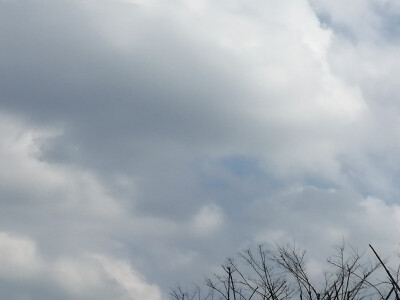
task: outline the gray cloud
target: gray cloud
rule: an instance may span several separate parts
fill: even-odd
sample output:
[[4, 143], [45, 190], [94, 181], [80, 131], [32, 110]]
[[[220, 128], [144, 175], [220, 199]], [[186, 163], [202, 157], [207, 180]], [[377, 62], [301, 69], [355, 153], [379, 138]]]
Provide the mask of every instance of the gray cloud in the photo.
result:
[[[0, 163], [0, 237], [5, 237], [0, 245], [0, 264], [8, 260], [9, 249], [25, 244], [30, 254], [33, 278], [21, 278], [0, 272], [4, 282], [1, 296], [25, 299], [100, 299], [160, 298], [160, 288], [164, 292], [179, 280], [183, 282], [200, 281], [229, 255], [256, 242], [298, 240], [319, 258], [344, 237], [358, 245], [375, 242], [389, 250], [398, 244], [386, 231], [387, 224], [398, 224], [396, 199], [398, 195], [397, 122], [396, 41], [390, 39], [390, 29], [381, 40], [382, 24], [377, 22], [386, 10], [358, 2], [346, 6], [340, 1], [319, 3], [303, 1], [276, 2], [266, 1], [234, 2], [176, 1], [167, 5], [155, 0], [146, 2], [114, 1], [25, 1], [0, 1], [0, 64]], [[8, 267], [13, 270], [25, 261], [23, 254]], [[337, 28], [337, 23], [351, 33], [352, 39]], [[353, 17], [358, 12], [365, 18]]]

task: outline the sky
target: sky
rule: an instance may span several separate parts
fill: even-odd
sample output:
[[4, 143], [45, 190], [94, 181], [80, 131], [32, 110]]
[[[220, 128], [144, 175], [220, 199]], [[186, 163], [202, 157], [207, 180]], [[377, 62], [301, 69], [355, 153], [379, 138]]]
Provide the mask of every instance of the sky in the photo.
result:
[[400, 244], [400, 85], [400, 3], [394, 0], [168, 0], [0, 0], [0, 299], [121, 300], [135, 299], [162, 300], [176, 284], [201, 283], [219, 267], [226, 257], [259, 243], [273, 244], [294, 241], [309, 252], [310, 272], [317, 274], [334, 245], [344, 240], [363, 250], [371, 243], [382, 253], [393, 254]]

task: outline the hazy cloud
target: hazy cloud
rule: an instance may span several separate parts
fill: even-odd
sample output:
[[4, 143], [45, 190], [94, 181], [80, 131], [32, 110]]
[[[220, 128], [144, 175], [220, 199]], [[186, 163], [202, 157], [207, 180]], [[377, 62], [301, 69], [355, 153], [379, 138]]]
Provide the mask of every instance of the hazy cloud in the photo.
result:
[[399, 172], [398, 79], [398, 5], [393, 1], [245, 1], [107, 1], [22, 0], [0, 1], [0, 234], [1, 296], [15, 299], [157, 299], [179, 280], [183, 282], [201, 281], [227, 256], [254, 243], [296, 240], [316, 253], [311, 268], [318, 274], [319, 258], [344, 237], [362, 248], [371, 241], [386, 249], [395, 250], [399, 218], [397, 198], [400, 194], [397, 182]]

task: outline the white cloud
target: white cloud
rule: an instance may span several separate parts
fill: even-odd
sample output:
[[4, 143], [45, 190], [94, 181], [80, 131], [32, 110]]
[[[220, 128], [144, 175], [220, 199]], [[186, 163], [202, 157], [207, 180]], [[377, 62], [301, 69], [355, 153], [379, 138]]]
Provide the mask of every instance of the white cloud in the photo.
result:
[[216, 234], [221, 228], [224, 224], [224, 218], [220, 208], [214, 205], [206, 205], [201, 208], [199, 212], [195, 215], [192, 222], [192, 226], [195, 233], [201, 236], [204, 235]]
[[37, 242], [29, 236], [40, 238], [42, 248], [54, 244], [62, 248], [72, 240], [78, 243], [76, 251], [80, 254], [87, 252], [80, 240], [85, 236], [91, 236], [93, 232], [107, 228], [110, 221], [124, 221], [124, 214], [117, 200], [111, 197], [91, 173], [75, 168], [58, 165], [53, 165], [37, 159], [38, 143], [49, 136], [49, 132], [31, 127], [16, 118], [3, 114], [0, 135], [1, 139], [0, 150], [1, 161], [3, 165], [0, 172], [2, 200], [2, 227], [11, 228], [19, 233], [0, 232], [0, 276], [14, 281], [31, 280], [39, 281], [46, 285], [55, 284], [63, 289], [59, 291], [60, 295], [71, 294], [80, 299], [95, 295], [101, 300], [99, 291], [109, 288], [108, 278], [111, 272], [114, 264], [132, 273], [127, 279], [137, 283], [127, 287], [125, 282], [116, 279], [116, 293], [120, 294], [128, 288], [129, 295], [122, 296], [118, 299], [137, 299], [131, 295], [139, 295], [143, 292], [150, 292], [152, 299], [159, 299], [159, 293], [156, 286], [146, 287], [145, 281], [125, 263], [114, 262], [105, 258], [102, 261], [111, 271], [98, 264], [100, 257], [85, 256], [79, 259], [69, 256], [54, 259], [40, 255], [37, 250]]
[[128, 262], [97, 254], [88, 254], [81, 258], [63, 258], [59, 259], [49, 266], [49, 275], [56, 280], [56, 283], [64, 288], [66, 292], [81, 297], [100, 297], [100, 299], [106, 299], [111, 296], [114, 299], [126, 300], [131, 299], [142, 299], [157, 300], [161, 299], [161, 292], [157, 286], [147, 283], [143, 276], [134, 270]]
[[99, 261], [105, 273], [123, 289], [125, 290], [128, 295], [128, 299], [136, 299], [161, 300], [161, 293], [159, 289], [156, 285], [152, 285], [148, 284], [142, 276], [132, 269], [128, 263], [124, 261], [117, 260], [103, 256], [96, 255], [94, 258]]
[[0, 273], [2, 277], [9, 278], [25, 278], [33, 275], [40, 271], [41, 263], [37, 253], [35, 243], [31, 239], [14, 235], [6, 232], [0, 232]]
[[[78, 209], [85, 214], [106, 217], [112, 217], [122, 213], [118, 203], [108, 195], [105, 189], [98, 183], [93, 175], [77, 168], [52, 164], [38, 160], [37, 156], [40, 151], [40, 141], [50, 138], [55, 134], [53, 130], [45, 130], [34, 127], [6, 114], [1, 114], [0, 151], [2, 167], [0, 173], [0, 186], [11, 194], [23, 193], [23, 197], [30, 198], [31, 205], [48, 205], [59, 208], [65, 212]], [[6, 201], [12, 203], [19, 200]]]
[[65, 291], [77, 295], [86, 296], [95, 294], [104, 289], [105, 285], [107, 284], [102, 276], [102, 273], [91, 260], [86, 257], [85, 259], [67, 258], [59, 258], [53, 265], [49, 266], [48, 275], [59, 285], [63, 287]]
[[[143, 276], [134, 270], [128, 262], [97, 254], [87, 254], [80, 257], [60, 257], [53, 259], [44, 256], [38, 252], [35, 241], [29, 238], [5, 232], [0, 232], [0, 276], [4, 279], [17, 284], [23, 284], [23, 282], [32, 281], [40, 282], [44, 287], [50, 285], [57, 288], [59, 296], [63, 297], [67, 294], [75, 298], [72, 299], [88, 299], [86, 298], [107, 299], [111, 298], [123, 300], [134, 299], [142, 299], [157, 300], [161, 299], [161, 293], [159, 289], [156, 285], [147, 283]], [[16, 293], [14, 297], [19, 297]]]

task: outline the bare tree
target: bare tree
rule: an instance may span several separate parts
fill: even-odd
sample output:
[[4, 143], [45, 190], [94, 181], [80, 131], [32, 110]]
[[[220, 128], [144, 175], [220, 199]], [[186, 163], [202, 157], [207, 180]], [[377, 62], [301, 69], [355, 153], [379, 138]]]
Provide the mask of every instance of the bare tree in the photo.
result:
[[377, 261], [372, 261], [368, 259], [364, 259], [364, 255], [359, 253], [358, 251], [350, 247], [350, 251], [346, 251], [344, 244], [343, 245], [335, 247], [336, 253], [326, 261], [331, 266], [324, 272], [323, 285], [318, 285], [312, 282], [307, 272], [305, 262], [305, 251], [301, 251], [295, 247], [278, 247], [278, 255], [275, 256], [275, 261], [292, 276], [295, 284], [297, 284], [297, 292], [301, 299], [334, 300], [352, 300], [375, 297], [380, 299], [384, 299], [384, 294], [385, 286], [381, 292], [382, 282], [377, 278], [372, 278], [372, 276], [381, 264]]
[[179, 286], [172, 290], [171, 291], [169, 295], [171, 299], [178, 300], [205, 300], [209, 299], [209, 295], [205, 297], [203, 295], [202, 297], [202, 292], [199, 286], [194, 284], [194, 288], [190, 290], [185, 290], [180, 286]]
[[[334, 255], [327, 259], [328, 266], [320, 278], [314, 278], [310, 276], [307, 270], [306, 252], [294, 245], [277, 246], [275, 250], [269, 250], [260, 244], [255, 250], [249, 249], [239, 253], [237, 262], [232, 258], [228, 258], [221, 268], [220, 272], [207, 279], [205, 287], [207, 292], [201, 296], [201, 290], [198, 286], [192, 293], [184, 292], [179, 286], [170, 293], [171, 299], [178, 300], [287, 300], [295, 299], [306, 300], [359, 300], [370, 299], [387, 300], [391, 297], [395, 299], [400, 300], [398, 296], [400, 289], [397, 284], [400, 274], [400, 269], [390, 271], [372, 247], [376, 258], [370, 259], [364, 254], [351, 247], [345, 247], [345, 243], [336, 247]], [[382, 272], [376, 272], [382, 265], [389, 278], [382, 279]]]

